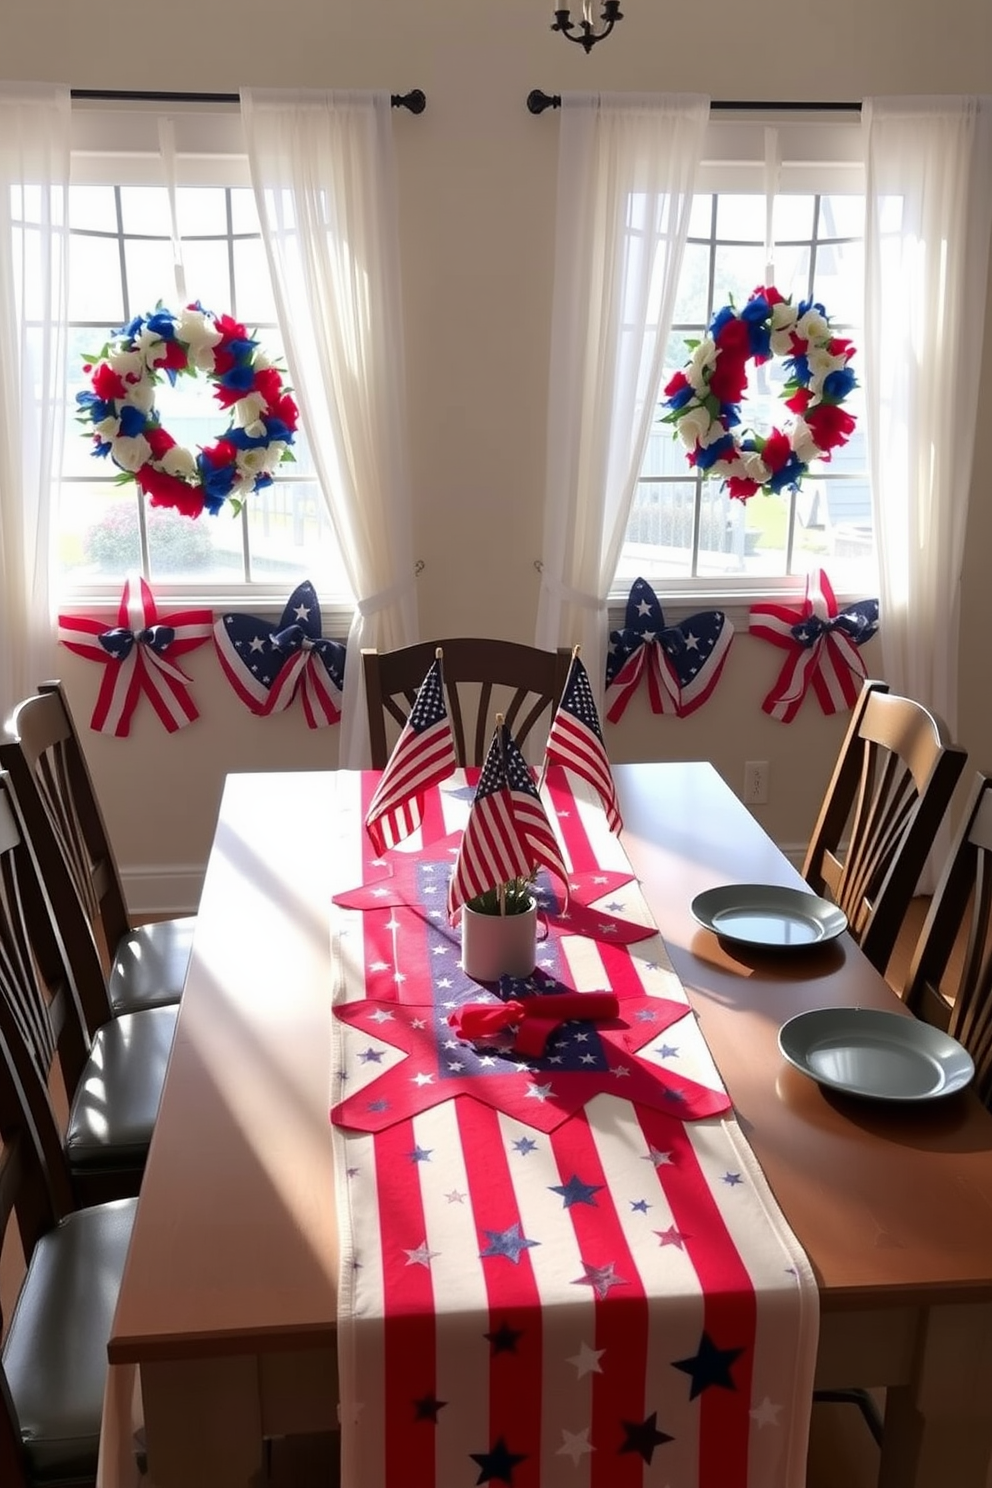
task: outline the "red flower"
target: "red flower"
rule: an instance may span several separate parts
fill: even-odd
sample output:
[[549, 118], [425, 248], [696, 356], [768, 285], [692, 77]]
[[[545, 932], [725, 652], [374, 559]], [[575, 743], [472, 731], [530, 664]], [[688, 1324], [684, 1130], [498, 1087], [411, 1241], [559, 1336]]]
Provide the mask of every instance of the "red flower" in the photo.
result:
[[271, 367], [257, 370], [254, 377], [254, 390], [261, 393], [271, 408], [283, 393], [282, 377], [277, 368]]
[[803, 414], [807, 408], [813, 396], [811, 392], [808, 388], [800, 388], [789, 398], [785, 400], [786, 406], [796, 413]]
[[[229, 408], [239, 401], [246, 395], [245, 390], [218, 383], [214, 387], [213, 395], [220, 408]], [[217, 371], [222, 374], [231, 368], [220, 366], [221, 358], [217, 357]], [[226, 355], [231, 367], [234, 365], [234, 359], [227, 354]]]
[[708, 385], [710, 392], [719, 399], [721, 403], [736, 403], [741, 401], [747, 388], [747, 357], [721, 349]]
[[791, 443], [788, 437], [778, 429], [774, 429], [768, 437], [761, 451], [761, 458], [773, 474], [785, 466], [791, 455]]
[[682, 371], [677, 371], [666, 386], [664, 390], [665, 396], [670, 398], [689, 385], [688, 380]]
[[753, 292], [751, 298], [764, 297], [770, 306], [783, 302], [785, 297], [773, 286], [764, 287], [759, 285]]
[[[165, 357], [157, 356], [155, 363], [156, 370], [167, 369], [179, 371], [186, 369], [188, 359], [187, 351], [183, 344], [175, 340], [167, 340], [162, 343], [165, 348]], [[156, 348], [156, 355], [160, 349]]]
[[217, 468], [235, 463], [237, 458], [237, 448], [229, 442], [222, 439], [212, 446], [203, 448], [202, 453], [204, 457], [213, 468]]
[[740, 477], [729, 477], [727, 484], [729, 497], [736, 499], [746, 500], [760, 489], [759, 484], [752, 480]]
[[203, 490], [198, 486], [192, 486], [179, 478], [145, 465], [136, 474], [136, 481], [143, 492], [147, 495], [152, 506], [176, 508], [183, 516], [195, 518], [202, 512], [204, 504]]
[[107, 402], [125, 398], [126, 389], [123, 379], [110, 365], [104, 362], [99, 365], [93, 375], [92, 382], [93, 389], [99, 398]]
[[244, 341], [249, 339], [246, 327], [235, 320], [229, 315], [214, 316], [215, 327], [221, 333], [222, 339], [221, 346], [232, 340]]
[[822, 403], [806, 415], [806, 422], [812, 432], [818, 448], [822, 451], [829, 451], [846, 443], [855, 426], [855, 417], [837, 405]]
[[855, 354], [855, 348], [849, 339], [843, 338], [831, 338], [827, 344], [827, 349], [830, 354], [835, 356], [840, 355], [845, 355], [848, 359]]
[[298, 424], [298, 408], [293, 399], [288, 395], [283, 395], [270, 405], [269, 414], [282, 421], [290, 431], [295, 431]]
[[145, 429], [145, 436], [155, 459], [161, 459], [166, 452], [174, 446], [176, 442], [168, 432], [159, 425], [149, 427]]
[[721, 353], [734, 353], [746, 357], [750, 350], [750, 345], [748, 328], [744, 321], [737, 318], [727, 320], [720, 330], [716, 340], [716, 345]]

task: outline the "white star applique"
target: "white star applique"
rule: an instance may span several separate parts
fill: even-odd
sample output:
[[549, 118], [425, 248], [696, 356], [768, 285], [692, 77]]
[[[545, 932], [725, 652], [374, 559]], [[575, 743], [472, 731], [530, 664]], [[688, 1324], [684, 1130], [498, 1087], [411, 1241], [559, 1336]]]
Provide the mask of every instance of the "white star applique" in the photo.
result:
[[441, 1253], [429, 1249], [425, 1238], [421, 1245], [415, 1249], [404, 1251], [408, 1257], [407, 1265], [419, 1264], [430, 1270], [430, 1261]]
[[749, 1412], [759, 1429], [767, 1425], [779, 1426], [778, 1415], [784, 1407], [780, 1404], [775, 1404], [770, 1401], [769, 1397], [765, 1396], [760, 1405]]
[[557, 1451], [557, 1455], [566, 1455], [570, 1457], [574, 1466], [578, 1466], [582, 1457], [593, 1452], [594, 1448], [588, 1439], [590, 1428], [586, 1427], [582, 1431], [574, 1433], [562, 1428], [563, 1444]]
[[606, 1350], [602, 1349], [596, 1350], [591, 1348], [587, 1343], [583, 1342], [577, 1355], [569, 1357], [566, 1362], [575, 1365], [577, 1372], [577, 1378], [581, 1378], [590, 1373], [603, 1373], [599, 1361]]

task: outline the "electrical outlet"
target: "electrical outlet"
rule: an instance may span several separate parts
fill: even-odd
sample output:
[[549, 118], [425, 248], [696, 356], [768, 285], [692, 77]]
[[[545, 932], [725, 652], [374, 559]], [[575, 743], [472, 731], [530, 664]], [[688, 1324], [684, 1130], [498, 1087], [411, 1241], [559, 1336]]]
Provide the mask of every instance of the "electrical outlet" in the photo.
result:
[[767, 761], [749, 761], [745, 763], [744, 782], [744, 800], [746, 804], [766, 804], [769, 797], [769, 765]]

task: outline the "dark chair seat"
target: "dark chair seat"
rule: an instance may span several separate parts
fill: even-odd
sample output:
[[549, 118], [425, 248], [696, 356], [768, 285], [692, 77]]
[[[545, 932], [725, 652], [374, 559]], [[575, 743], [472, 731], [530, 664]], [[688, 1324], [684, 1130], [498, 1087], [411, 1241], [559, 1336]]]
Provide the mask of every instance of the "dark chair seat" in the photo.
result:
[[142, 1168], [156, 1119], [178, 1013], [177, 1007], [150, 1008], [139, 1014], [124, 1014], [102, 1026], [96, 1033], [71, 1105], [66, 1130], [66, 1150], [72, 1170]]
[[114, 1015], [172, 1005], [178, 1001], [184, 984], [190, 956], [196, 917], [186, 916], [130, 928], [119, 943], [112, 950], [108, 991]]
[[86, 1482], [96, 1477], [107, 1363], [107, 1346], [138, 1200], [131, 1198], [70, 1213], [36, 1242], [10, 1323], [2, 1354], [3, 1369], [21, 1434], [31, 1484]]

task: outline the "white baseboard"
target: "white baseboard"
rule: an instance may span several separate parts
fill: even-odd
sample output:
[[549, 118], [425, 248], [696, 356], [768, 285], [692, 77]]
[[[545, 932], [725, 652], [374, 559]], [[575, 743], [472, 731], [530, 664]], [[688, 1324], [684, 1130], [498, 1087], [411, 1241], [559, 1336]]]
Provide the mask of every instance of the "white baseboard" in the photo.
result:
[[162, 865], [122, 866], [120, 870], [125, 896], [131, 914], [186, 914], [195, 912], [199, 903], [205, 869], [204, 865]]

